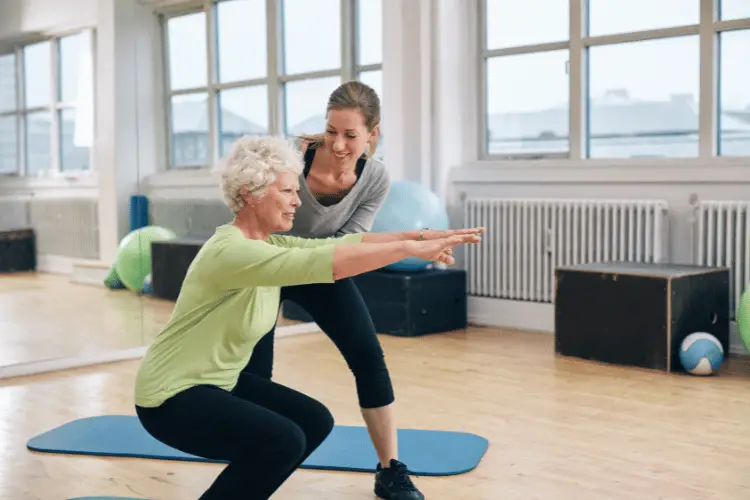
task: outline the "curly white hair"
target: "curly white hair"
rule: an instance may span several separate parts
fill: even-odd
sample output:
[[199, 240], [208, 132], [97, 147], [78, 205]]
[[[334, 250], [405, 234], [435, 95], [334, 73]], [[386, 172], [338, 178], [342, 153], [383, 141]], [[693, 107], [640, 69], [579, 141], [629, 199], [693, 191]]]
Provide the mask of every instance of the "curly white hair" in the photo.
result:
[[217, 169], [225, 203], [235, 214], [244, 208], [245, 203], [241, 195], [241, 187], [246, 186], [247, 192], [253, 196], [262, 196], [276, 179], [278, 173], [291, 172], [297, 175], [301, 174], [303, 161], [301, 152], [296, 148], [292, 142], [282, 137], [272, 136], [244, 136], [236, 141]]

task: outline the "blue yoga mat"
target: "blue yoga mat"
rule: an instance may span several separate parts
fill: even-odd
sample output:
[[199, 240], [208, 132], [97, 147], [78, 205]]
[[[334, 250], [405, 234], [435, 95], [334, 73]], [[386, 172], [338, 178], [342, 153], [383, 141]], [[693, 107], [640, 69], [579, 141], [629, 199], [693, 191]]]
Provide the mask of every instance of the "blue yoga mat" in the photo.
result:
[[[51, 453], [174, 460], [225, 463], [184, 453], [161, 443], [148, 434], [135, 416], [113, 415], [92, 417], [75, 420], [30, 439], [26, 446], [33, 451]], [[488, 440], [474, 434], [459, 432], [404, 429], [399, 429], [398, 433], [399, 447], [399, 459], [404, 462], [415, 475], [428, 476], [442, 476], [462, 474], [474, 470], [488, 448]], [[363, 472], [374, 472], [378, 461], [377, 455], [365, 427], [347, 426], [336, 426], [326, 440], [303, 463], [301, 468]]]

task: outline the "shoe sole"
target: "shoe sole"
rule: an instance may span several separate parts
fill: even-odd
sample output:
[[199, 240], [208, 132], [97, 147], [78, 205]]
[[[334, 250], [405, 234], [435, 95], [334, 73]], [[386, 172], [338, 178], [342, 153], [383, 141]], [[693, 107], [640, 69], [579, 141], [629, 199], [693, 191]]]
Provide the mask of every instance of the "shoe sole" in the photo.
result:
[[[376, 496], [381, 499], [386, 500], [390, 500], [392, 497], [385, 489], [380, 483], [376, 483], [374, 490]], [[421, 496], [422, 499], [424, 499], [424, 496]]]
[[388, 493], [380, 483], [376, 483], [374, 490], [375, 493], [378, 498], [385, 500], [390, 500], [391, 498], [390, 494]]

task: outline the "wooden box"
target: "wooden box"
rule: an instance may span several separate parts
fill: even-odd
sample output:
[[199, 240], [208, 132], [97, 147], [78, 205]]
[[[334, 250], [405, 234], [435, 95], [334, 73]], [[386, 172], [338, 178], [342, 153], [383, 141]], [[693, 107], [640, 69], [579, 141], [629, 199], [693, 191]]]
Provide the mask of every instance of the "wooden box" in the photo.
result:
[[206, 240], [185, 238], [181, 239], [152, 242], [151, 250], [152, 254], [152, 286], [153, 296], [173, 301], [177, 300], [185, 277], [192, 262]]
[[0, 231], [0, 273], [10, 273], [36, 270], [37, 264], [37, 256], [35, 230], [29, 228]]
[[[467, 310], [466, 271], [459, 269], [429, 270], [415, 272], [395, 272], [383, 270], [373, 271], [353, 278], [368, 308], [378, 333], [409, 337], [467, 328]], [[282, 315], [288, 319], [302, 321], [312, 321], [311, 317], [299, 306], [290, 301], [285, 301], [282, 308]]]
[[622, 263], [599, 263], [556, 268], [555, 333], [555, 349], [558, 354], [620, 365], [626, 365], [666, 371], [683, 371], [679, 358], [680, 344], [686, 336], [695, 332], [705, 332], [714, 335], [722, 345], [726, 356], [729, 352], [729, 309], [730, 269], [685, 265]]

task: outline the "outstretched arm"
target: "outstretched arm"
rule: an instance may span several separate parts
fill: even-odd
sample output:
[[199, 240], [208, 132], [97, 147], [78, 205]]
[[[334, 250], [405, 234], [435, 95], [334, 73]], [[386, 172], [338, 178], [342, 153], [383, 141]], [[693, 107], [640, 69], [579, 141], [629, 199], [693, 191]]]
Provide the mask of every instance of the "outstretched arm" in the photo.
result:
[[418, 241], [423, 240], [427, 241], [447, 238], [452, 236], [459, 235], [479, 234], [484, 232], [484, 227], [469, 228], [450, 230], [432, 230], [428, 229], [399, 232], [368, 233], [363, 236], [362, 243], [383, 243], [397, 241]]
[[281, 247], [290, 248], [296, 247], [301, 248], [312, 248], [329, 245], [348, 244], [354, 244], [359, 243], [363, 240], [364, 234], [348, 234], [341, 237], [317, 238], [310, 238], [273, 234], [269, 239], [270, 243]]
[[337, 280], [375, 270], [409, 257], [416, 257], [426, 260], [453, 264], [452, 248], [463, 243], [479, 243], [480, 237], [476, 234], [465, 234], [427, 241], [396, 241], [384, 243], [362, 243], [358, 245], [338, 245], [334, 247], [334, 256], [333, 271], [334, 279]]
[[242, 239], [233, 241], [212, 256], [216, 263], [209, 277], [223, 288], [233, 289], [251, 286], [286, 286], [317, 283], [326, 283], [378, 269], [412, 256], [451, 264], [450, 248], [462, 243], [477, 243], [480, 237], [474, 235], [465, 235], [430, 241], [397, 241], [385, 243], [329, 244], [310, 248], [296, 247], [286, 248], [262, 241]]

